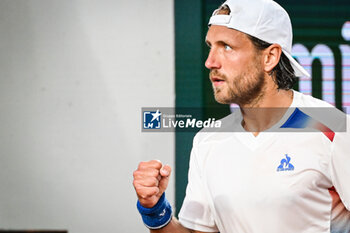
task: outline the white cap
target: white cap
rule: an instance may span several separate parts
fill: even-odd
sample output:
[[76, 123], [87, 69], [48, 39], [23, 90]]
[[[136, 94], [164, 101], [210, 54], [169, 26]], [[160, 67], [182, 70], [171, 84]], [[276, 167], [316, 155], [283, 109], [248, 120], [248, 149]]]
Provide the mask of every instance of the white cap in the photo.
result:
[[264, 41], [272, 44], [275, 43], [281, 46], [283, 52], [290, 61], [297, 77], [304, 76], [310, 77], [309, 73], [291, 56], [292, 44], [292, 28], [290, 19], [288, 13], [277, 3], [271, 0], [228, 0], [221, 5], [227, 5], [230, 10], [230, 15], [216, 15], [217, 11], [214, 12], [209, 21], [209, 25], [219, 25], [238, 30]]

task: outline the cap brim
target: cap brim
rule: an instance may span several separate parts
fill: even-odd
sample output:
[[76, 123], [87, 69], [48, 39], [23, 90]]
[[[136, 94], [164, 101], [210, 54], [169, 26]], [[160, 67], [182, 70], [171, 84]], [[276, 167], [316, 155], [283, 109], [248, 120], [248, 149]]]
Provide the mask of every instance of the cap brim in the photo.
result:
[[310, 74], [295, 60], [289, 53], [284, 50], [283, 51], [283, 52], [287, 58], [288, 58], [290, 62], [292, 67], [293, 67], [295, 74], [298, 77], [305, 76], [310, 77]]

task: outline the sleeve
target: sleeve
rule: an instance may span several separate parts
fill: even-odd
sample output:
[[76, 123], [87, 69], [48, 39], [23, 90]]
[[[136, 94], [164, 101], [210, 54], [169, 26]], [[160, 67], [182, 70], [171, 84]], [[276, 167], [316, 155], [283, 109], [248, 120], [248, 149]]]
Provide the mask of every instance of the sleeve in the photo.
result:
[[182, 225], [187, 228], [194, 230], [206, 232], [218, 232], [214, 219], [210, 209], [209, 203], [207, 199], [207, 194], [203, 184], [203, 180], [200, 172], [200, 168], [197, 151], [196, 138], [194, 140], [193, 147], [191, 153], [189, 169], [188, 178], [188, 183], [186, 191], [186, 195], [182, 206], [179, 215], [179, 220]]
[[350, 120], [349, 115], [346, 118], [346, 128], [345, 132], [340, 132], [336, 133], [334, 138], [331, 159], [331, 172], [332, 182], [340, 197], [345, 207], [350, 211], [350, 181], [349, 183], [350, 175]]

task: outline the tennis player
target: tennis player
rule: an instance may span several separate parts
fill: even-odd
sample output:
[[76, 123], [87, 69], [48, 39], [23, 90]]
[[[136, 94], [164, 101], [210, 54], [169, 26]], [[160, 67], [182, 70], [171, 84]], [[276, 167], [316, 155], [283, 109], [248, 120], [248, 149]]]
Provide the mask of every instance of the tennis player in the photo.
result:
[[[291, 57], [292, 39], [292, 29], [290, 19], [287, 13], [282, 7], [272, 0], [228, 0], [215, 11], [210, 19], [206, 42], [211, 49], [205, 64], [209, 70], [215, 98], [220, 103], [226, 104], [237, 103], [240, 109], [222, 120], [231, 132], [200, 132], [195, 136], [191, 154], [188, 184], [184, 201], [179, 214], [179, 221], [173, 216], [172, 209], [165, 196], [171, 170], [169, 166], [155, 160], [141, 163], [134, 173], [134, 185], [138, 198], [137, 207], [145, 224], [151, 232], [186, 233], [216, 232], [231, 233], [350, 233], [350, 149], [349, 118], [325, 102], [302, 94], [291, 89], [297, 77], [310, 75]], [[327, 114], [316, 114], [310, 107], [318, 107], [322, 109], [334, 109], [337, 121], [327, 120]]]

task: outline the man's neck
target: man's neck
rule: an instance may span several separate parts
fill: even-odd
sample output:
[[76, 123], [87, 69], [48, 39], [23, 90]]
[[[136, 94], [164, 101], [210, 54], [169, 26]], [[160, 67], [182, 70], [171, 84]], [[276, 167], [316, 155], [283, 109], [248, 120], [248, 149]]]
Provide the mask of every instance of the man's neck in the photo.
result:
[[243, 118], [242, 125], [244, 129], [252, 133], [256, 136], [261, 132], [270, 128], [280, 120], [293, 102], [293, 90], [280, 90], [275, 88], [271, 90], [266, 90], [263, 96], [259, 100], [253, 104], [242, 106], [240, 106]]

